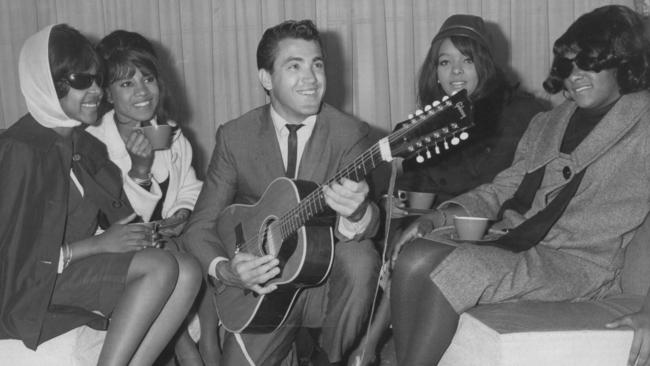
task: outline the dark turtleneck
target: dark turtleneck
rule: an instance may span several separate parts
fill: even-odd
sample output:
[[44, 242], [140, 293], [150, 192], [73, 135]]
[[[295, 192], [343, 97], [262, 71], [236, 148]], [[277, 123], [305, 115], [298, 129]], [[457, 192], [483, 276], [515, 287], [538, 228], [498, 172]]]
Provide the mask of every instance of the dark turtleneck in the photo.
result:
[[584, 139], [611, 109], [616, 103], [618, 99], [607, 105], [592, 109], [577, 108], [567, 125], [560, 149], [560, 152], [570, 154]]

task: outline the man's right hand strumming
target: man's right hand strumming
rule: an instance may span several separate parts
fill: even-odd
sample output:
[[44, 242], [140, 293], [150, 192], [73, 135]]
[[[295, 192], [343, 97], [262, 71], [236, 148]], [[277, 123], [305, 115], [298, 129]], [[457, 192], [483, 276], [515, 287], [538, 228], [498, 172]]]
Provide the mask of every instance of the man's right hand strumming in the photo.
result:
[[223, 283], [229, 286], [234, 286], [250, 290], [262, 295], [267, 294], [277, 289], [275, 284], [265, 284], [280, 273], [279, 260], [272, 255], [268, 255], [260, 257], [249, 253], [239, 252], [231, 260], [218, 263], [216, 269], [218, 279]]

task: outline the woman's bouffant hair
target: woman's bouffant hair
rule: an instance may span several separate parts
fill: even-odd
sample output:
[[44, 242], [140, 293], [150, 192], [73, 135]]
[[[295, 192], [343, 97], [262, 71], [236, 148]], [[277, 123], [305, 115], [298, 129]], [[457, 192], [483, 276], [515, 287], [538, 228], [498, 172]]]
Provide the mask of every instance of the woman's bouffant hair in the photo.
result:
[[104, 62], [105, 68], [104, 83], [106, 88], [115, 81], [132, 78], [138, 69], [144, 74], [153, 75], [157, 81], [160, 93], [159, 102], [155, 113], [158, 123], [166, 123], [170, 117], [169, 99], [165, 82], [161, 75], [159, 60], [152, 44], [143, 36], [138, 33], [124, 30], [117, 30], [112, 32], [101, 40], [96, 47], [97, 51]]
[[[605, 69], [616, 69], [617, 80], [621, 95], [645, 89], [648, 85], [649, 52], [648, 41], [644, 35], [644, 25], [642, 16], [626, 6], [612, 5], [598, 8], [579, 17], [554, 44], [553, 51], [554, 57], [553, 66], [543, 86], [547, 92], [554, 94], [564, 89], [564, 80], [568, 77], [567, 70], [559, 66], [563, 62], [570, 62], [564, 57], [568, 54], [572, 54], [579, 58], [583, 58], [589, 70], [582, 70], [599, 72]], [[569, 65], [572, 70], [574, 62], [580, 66], [577, 60]]]
[[[471, 99], [476, 100], [482, 99], [496, 91], [500, 91], [506, 87], [505, 75], [496, 65], [490, 51], [478, 42], [468, 37], [460, 36], [451, 36], [449, 38], [455, 47], [464, 55], [472, 59], [475, 66], [478, 78], [478, 83], [474, 92], [470, 95]], [[420, 106], [429, 104], [436, 100], [440, 100], [446, 94], [438, 82], [437, 72], [439, 51], [442, 43], [446, 38], [434, 40], [420, 69], [418, 83], [418, 102]]]

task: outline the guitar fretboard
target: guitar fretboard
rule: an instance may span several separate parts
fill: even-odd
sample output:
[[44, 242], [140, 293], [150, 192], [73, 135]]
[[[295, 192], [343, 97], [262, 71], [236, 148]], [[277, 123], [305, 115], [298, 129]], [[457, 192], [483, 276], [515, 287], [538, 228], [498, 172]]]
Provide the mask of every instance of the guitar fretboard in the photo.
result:
[[[446, 146], [446, 139], [451, 135], [459, 133], [471, 126], [471, 122], [461, 127], [457, 121], [468, 118], [461, 101], [454, 105], [451, 100], [435, 109], [419, 115], [410, 120], [410, 124], [386, 137], [392, 156], [401, 156], [410, 154], [433, 144], [437, 144], [442, 140]], [[343, 177], [357, 182], [363, 179], [380, 164], [388, 160], [382, 155], [381, 144], [386, 142], [380, 140], [350, 163], [336, 173], [334, 177], [325, 182], [306, 197], [296, 206], [280, 217], [277, 223], [280, 235], [283, 241], [295, 233], [300, 228], [315, 217], [325, 211], [327, 207], [322, 187], [335, 182], [340, 182]], [[423, 123], [430, 120], [434, 116], [441, 121], [452, 121], [447, 125], [439, 126]], [[413, 137], [428, 135], [423, 141], [413, 142]]]

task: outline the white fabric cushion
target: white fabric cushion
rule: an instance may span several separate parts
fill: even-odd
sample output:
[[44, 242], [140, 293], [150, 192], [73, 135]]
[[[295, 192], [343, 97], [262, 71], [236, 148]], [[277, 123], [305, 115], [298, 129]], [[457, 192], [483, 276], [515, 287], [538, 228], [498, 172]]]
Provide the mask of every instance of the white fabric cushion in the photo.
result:
[[0, 340], [0, 364], [4, 365], [21, 366], [81, 366], [96, 365], [101, 350], [105, 335], [105, 332], [95, 330], [86, 326], [82, 326], [43, 343], [34, 351], [29, 349], [19, 340]]
[[599, 301], [575, 303], [553, 303], [529, 302], [481, 306], [461, 315], [456, 335], [440, 363], [443, 366], [548, 366], [626, 366], [633, 335], [632, 330], [623, 328], [614, 330], [606, 329], [604, 325], [618, 316], [636, 310], [640, 305], [640, 299], [627, 297]]

